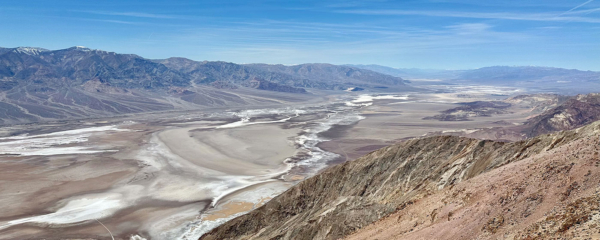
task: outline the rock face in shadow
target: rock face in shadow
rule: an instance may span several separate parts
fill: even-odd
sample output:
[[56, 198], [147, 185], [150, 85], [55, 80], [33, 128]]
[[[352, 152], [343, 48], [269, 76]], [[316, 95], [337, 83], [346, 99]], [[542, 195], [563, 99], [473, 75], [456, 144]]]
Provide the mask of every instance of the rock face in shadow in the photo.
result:
[[230, 221], [209, 232], [200, 238], [205, 240], [220, 239], [338, 239], [348, 235], [384, 217], [408, 207], [429, 196], [502, 166], [520, 161], [585, 138], [598, 139], [600, 126], [598, 122], [579, 130], [539, 136], [527, 140], [511, 143], [484, 141], [453, 136], [441, 136], [410, 140], [378, 150], [356, 160], [332, 167], [321, 173], [300, 183], [258, 209]]
[[302, 88], [299, 88], [282, 85], [259, 79], [256, 79], [256, 78], [249, 82], [249, 87], [262, 90], [275, 91], [280, 92], [301, 93], [306, 93], [306, 90]]

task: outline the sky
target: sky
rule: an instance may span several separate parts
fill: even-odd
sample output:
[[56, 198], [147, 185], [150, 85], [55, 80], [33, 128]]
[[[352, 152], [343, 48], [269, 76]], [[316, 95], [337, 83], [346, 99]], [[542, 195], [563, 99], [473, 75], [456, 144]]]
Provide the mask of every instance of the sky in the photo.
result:
[[376, 64], [398, 68], [469, 69], [490, 66], [545, 66], [600, 71], [600, 0], [514, 0], [494, 1], [472, 0], [408, 0], [402, 1], [368, 0], [363, 1], [313, 0], [294, 1], [272, 0], [239, 1], [229, 0], [212, 1], [152, 0], [104, 0], [100, 1], [72, 0], [1, 0], [0, 9], [0, 47], [34, 46], [53, 50], [79, 46], [121, 53], [131, 53], [152, 59], [183, 57], [195, 60], [224, 61], [239, 63], [297, 64], [304, 63], [361, 64]]

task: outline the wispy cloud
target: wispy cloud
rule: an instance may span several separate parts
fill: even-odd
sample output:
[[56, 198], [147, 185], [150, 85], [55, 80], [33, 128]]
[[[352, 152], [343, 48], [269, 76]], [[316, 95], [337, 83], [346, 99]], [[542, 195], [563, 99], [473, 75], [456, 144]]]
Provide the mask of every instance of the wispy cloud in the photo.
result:
[[445, 28], [450, 29], [459, 34], [465, 34], [478, 33], [491, 29], [492, 27], [491, 25], [483, 23], [468, 23], [464, 24], [460, 24], [448, 26]]
[[138, 25], [142, 23], [137, 22], [133, 22], [117, 20], [101, 19], [83, 19], [86, 20], [91, 21], [95, 21], [111, 23], [123, 24], [134, 25]]
[[137, 12], [125, 12], [103, 11], [78, 11], [76, 12], [81, 12], [100, 15], [119, 16], [134, 17], [141, 18], [145, 18], [166, 19], [170, 19], [181, 18], [181, 16], [170, 15], [160, 14], [151, 13]]
[[526, 21], [551, 21], [555, 22], [566, 21], [578, 22], [595, 23], [600, 23], [600, 18], [594, 18], [570, 15], [568, 16], [563, 16], [567, 14], [555, 13], [521, 13], [499, 12], [472, 12], [450, 11], [428, 11], [406, 10], [397, 10], [378, 9], [374, 10], [336, 10], [333, 12], [349, 14], [374, 15], [414, 15], [434, 17], [445, 17], [464, 18], [487, 19], [519, 20]]
[[573, 11], [569, 11], [561, 14], [564, 15], [578, 15], [583, 16], [596, 12], [600, 11], [600, 8], [590, 8], [592, 9], [581, 10]]
[[564, 15], [569, 13], [588, 4], [594, 1], [595, 0], [589, 0], [581, 4], [576, 6], [569, 10], [559, 15]]
[[51, 18], [64, 19], [81, 21], [98, 22], [102, 22], [118, 24], [133, 25], [138, 25], [147, 24], [143, 22], [138, 22], [126, 21], [110, 19], [100, 19], [84, 18], [68, 17], [58, 16], [54, 16]]
[[[222, 48], [227, 53], [238, 51], [238, 55], [243, 53], [265, 51], [257, 55], [266, 56], [272, 56], [291, 51], [303, 52], [303, 49], [311, 49], [315, 51], [333, 52], [337, 54], [357, 56], [361, 54], [381, 55], [388, 55], [394, 53], [428, 51], [455, 49], [475, 48], [491, 44], [508, 44], [527, 41], [531, 40], [532, 36], [526, 33], [504, 32], [494, 30], [494, 26], [486, 23], [475, 23], [453, 24], [436, 29], [411, 27], [407, 28], [392, 28], [368, 26], [320, 23], [316, 22], [310, 22], [290, 24], [284, 21], [268, 21], [264, 22], [247, 22], [228, 27], [216, 26], [209, 26], [189, 29], [179, 34], [168, 36], [177, 39], [173, 42], [192, 42], [200, 46], [209, 46], [212, 50]], [[268, 49], [288, 49], [277, 53]]]

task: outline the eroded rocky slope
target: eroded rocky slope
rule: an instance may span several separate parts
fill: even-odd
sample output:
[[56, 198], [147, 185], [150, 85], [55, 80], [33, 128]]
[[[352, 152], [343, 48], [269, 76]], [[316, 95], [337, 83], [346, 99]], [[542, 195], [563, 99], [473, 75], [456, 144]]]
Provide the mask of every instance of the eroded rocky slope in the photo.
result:
[[[200, 239], [338, 239], [353, 233], [360, 234], [353, 236], [362, 239], [424, 239], [487, 238], [502, 237], [505, 232], [524, 239], [562, 234], [567, 237], [576, 234], [590, 234], [598, 230], [591, 224], [599, 218], [596, 191], [600, 177], [598, 168], [597, 141], [600, 134], [600, 121], [580, 129], [540, 136], [523, 141], [508, 143], [478, 140], [452, 136], [441, 136], [410, 140], [380, 149], [354, 161], [335, 166], [316, 176], [302, 182], [258, 209], [228, 222], [206, 234]], [[433, 224], [451, 222], [455, 225], [440, 230]], [[359, 230], [377, 221], [389, 221], [389, 225], [374, 225], [364, 230]], [[385, 227], [395, 225], [394, 221], [400, 222], [399, 227]], [[467, 187], [468, 183], [483, 187]], [[380, 235], [388, 230], [387, 235]], [[472, 209], [463, 206], [477, 207]]]
[[528, 136], [533, 136], [550, 132], [573, 129], [590, 123], [595, 121], [600, 120], [600, 94], [596, 93], [584, 95], [578, 95], [569, 99], [557, 106], [544, 112], [541, 114], [527, 121], [525, 132]]
[[568, 139], [565, 143], [520, 161], [503, 166], [424, 197], [373, 224], [350, 235], [346, 239], [600, 239], [600, 232], [598, 227], [600, 223], [600, 161], [598, 157], [598, 123], [582, 129], [578, 133], [572, 133], [574, 138], [564, 134], [557, 134], [552, 137]]

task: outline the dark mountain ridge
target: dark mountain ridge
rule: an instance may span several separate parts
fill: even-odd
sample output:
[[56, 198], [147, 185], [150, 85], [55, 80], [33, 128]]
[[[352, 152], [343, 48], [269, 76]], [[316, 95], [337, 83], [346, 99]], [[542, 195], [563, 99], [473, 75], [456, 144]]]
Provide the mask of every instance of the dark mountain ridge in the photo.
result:
[[51, 51], [40, 51], [35, 54], [22, 53], [18, 48], [0, 55], [0, 78], [27, 83], [33, 83], [43, 85], [52, 85], [56, 87], [65, 87], [78, 86], [94, 78], [116, 87], [127, 88], [144, 88], [149, 89], [170, 86], [188, 86], [185, 76], [162, 65], [132, 54], [119, 54], [98, 50], [93, 50], [82, 47], [74, 47], [66, 49]]
[[258, 79], [281, 85], [300, 88], [335, 89], [336, 86], [321, 82], [321, 83], [308, 79], [303, 79], [292, 75], [266, 71], [243, 65], [219, 61], [213, 62], [206, 61], [198, 62], [183, 58], [171, 58], [163, 60], [155, 60], [158, 62], [187, 75], [194, 84], [212, 84], [216, 82], [224, 82], [245, 87], [249, 87], [252, 80]]
[[304, 64], [291, 66], [260, 64], [246, 64], [242, 65], [224, 62], [207, 62], [209, 61], [198, 62], [183, 58], [171, 58], [163, 60], [154, 60], [170, 68], [181, 72], [188, 75], [193, 82], [199, 84], [208, 84], [217, 81], [223, 81], [244, 86], [248, 86], [249, 81], [257, 79], [291, 87], [324, 89], [327, 90], [344, 90], [353, 86], [375, 87], [380, 86], [391, 86], [402, 87], [405, 85], [403, 79], [367, 70], [349, 67], [326, 64]]
[[[0, 105], [4, 106], [0, 114], [0, 124], [29, 122], [44, 120], [80, 118], [142, 112], [213, 107], [240, 106], [280, 103], [281, 98], [287, 101], [303, 101], [311, 99], [306, 89], [325, 90], [344, 90], [355, 86], [370, 87], [384, 86], [397, 91], [417, 90], [404, 84], [402, 79], [362, 69], [331, 65], [314, 67], [312, 74], [302, 74], [291, 71], [276, 71], [266, 65], [243, 65], [225, 62], [194, 61], [182, 58], [172, 58], [161, 60], [150, 60], [134, 54], [121, 54], [82, 47], [75, 47], [57, 50], [28, 47], [0, 48]], [[304, 64], [306, 68], [311, 68], [312, 64]]]
[[242, 86], [248, 86], [250, 81], [258, 79], [292, 87], [324, 89], [344, 89], [358, 84], [363, 86], [378, 85], [401, 86], [405, 85], [402, 79], [366, 70], [344, 66], [339, 66], [328, 64], [305, 64], [287, 67], [281, 65], [251, 64], [243, 65], [225, 62], [211, 62], [207, 61], [199, 62], [183, 58], [171, 58], [163, 60], [149, 60], [133, 54], [121, 54], [82, 47], [74, 47], [55, 51], [45, 49], [26, 47], [17, 48], [1, 48], [0, 53], [0, 78], [6, 81], [31, 82], [51, 82], [55, 84], [71, 86], [77, 86], [93, 79], [97, 79], [114, 87], [152, 89], [171, 87], [186, 87], [196, 84], [207, 85], [216, 81], [227, 82]]

